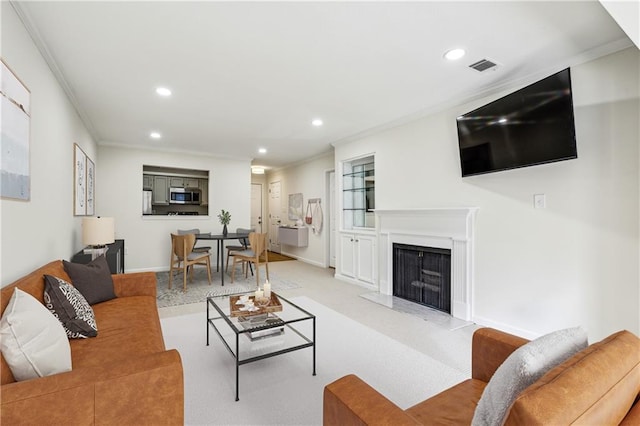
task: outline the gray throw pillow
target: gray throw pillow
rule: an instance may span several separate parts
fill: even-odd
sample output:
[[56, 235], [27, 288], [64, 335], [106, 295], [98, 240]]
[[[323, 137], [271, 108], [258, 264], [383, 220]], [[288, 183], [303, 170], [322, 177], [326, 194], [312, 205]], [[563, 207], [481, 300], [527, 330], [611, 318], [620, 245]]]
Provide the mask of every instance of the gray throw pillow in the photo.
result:
[[521, 392], [535, 382], [547, 372], [587, 346], [587, 334], [580, 326], [550, 333], [523, 345], [511, 354], [496, 371], [485, 388], [476, 408], [472, 422], [472, 426], [499, 426], [503, 424], [511, 406]]
[[93, 310], [81, 293], [70, 284], [64, 280], [50, 275], [45, 275], [44, 304], [58, 320], [62, 323], [68, 338], [72, 339], [93, 337], [97, 336], [97, 326]]
[[85, 265], [63, 261], [64, 268], [71, 279], [73, 286], [78, 289], [90, 305], [110, 300], [116, 298], [113, 286], [113, 282], [108, 264], [104, 255], [102, 255]]

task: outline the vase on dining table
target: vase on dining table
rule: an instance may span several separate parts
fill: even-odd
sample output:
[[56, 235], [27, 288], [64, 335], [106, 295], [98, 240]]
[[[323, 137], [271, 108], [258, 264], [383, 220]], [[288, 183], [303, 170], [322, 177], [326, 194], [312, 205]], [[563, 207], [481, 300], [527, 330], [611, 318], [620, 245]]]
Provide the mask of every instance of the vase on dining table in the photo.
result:
[[223, 229], [222, 234], [223, 232], [223, 236], [227, 236], [228, 232], [226, 223], [224, 226], [223, 224]]

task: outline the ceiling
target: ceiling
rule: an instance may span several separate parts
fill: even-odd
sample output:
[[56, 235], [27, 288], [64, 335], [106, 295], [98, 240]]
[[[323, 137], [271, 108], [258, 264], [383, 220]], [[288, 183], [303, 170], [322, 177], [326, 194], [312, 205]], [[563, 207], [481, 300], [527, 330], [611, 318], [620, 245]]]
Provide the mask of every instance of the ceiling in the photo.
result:
[[[529, 83], [561, 69], [632, 45], [630, 40], [598, 2], [141, 2], [12, 2], [97, 143], [202, 153], [234, 158], [251, 158], [253, 163], [275, 169], [332, 150], [332, 144], [347, 141], [513, 84]], [[499, 64], [496, 69], [480, 73], [467, 66], [485, 57]], [[442, 58], [445, 50], [462, 46], [468, 55], [453, 63]], [[154, 93], [157, 86], [169, 87], [173, 94], [165, 99]], [[322, 118], [324, 126], [311, 126], [312, 119]], [[156, 141], [148, 136], [154, 130], [163, 135]], [[268, 149], [266, 154], [257, 153], [260, 147]]]

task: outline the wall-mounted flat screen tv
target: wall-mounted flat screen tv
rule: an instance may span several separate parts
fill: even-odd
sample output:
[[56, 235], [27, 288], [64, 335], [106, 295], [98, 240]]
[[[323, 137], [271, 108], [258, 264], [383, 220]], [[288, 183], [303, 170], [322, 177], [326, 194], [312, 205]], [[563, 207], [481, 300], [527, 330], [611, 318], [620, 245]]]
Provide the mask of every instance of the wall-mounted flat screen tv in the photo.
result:
[[463, 177], [577, 158], [570, 71], [568, 68], [459, 117], [457, 122], [461, 167]]

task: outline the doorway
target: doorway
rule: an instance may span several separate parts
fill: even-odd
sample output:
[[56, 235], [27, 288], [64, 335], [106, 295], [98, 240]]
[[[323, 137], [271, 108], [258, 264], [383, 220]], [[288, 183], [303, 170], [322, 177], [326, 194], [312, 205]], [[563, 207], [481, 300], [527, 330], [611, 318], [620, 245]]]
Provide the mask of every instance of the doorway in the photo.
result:
[[273, 252], [280, 253], [281, 249], [278, 236], [278, 229], [281, 223], [281, 182], [279, 181], [269, 183], [269, 250]]
[[250, 218], [251, 229], [254, 229], [258, 233], [262, 233], [262, 204], [262, 184], [258, 184], [252, 183], [251, 186], [251, 220]]

